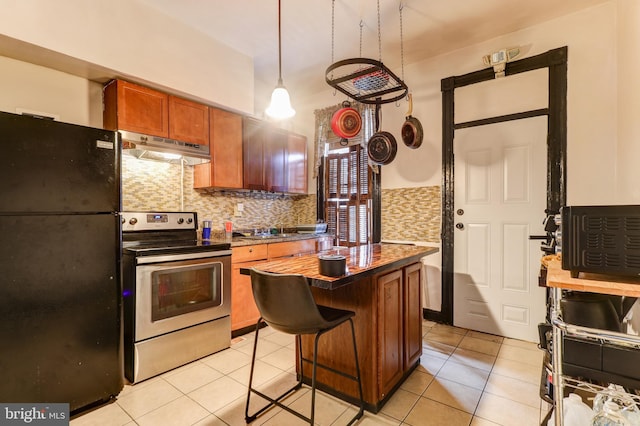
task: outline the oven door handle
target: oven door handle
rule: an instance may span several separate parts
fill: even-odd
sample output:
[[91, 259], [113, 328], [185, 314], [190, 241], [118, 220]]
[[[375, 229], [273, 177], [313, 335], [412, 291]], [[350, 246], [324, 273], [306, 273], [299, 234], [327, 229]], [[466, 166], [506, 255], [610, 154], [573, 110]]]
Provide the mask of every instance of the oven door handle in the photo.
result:
[[201, 252], [191, 253], [145, 256], [136, 257], [137, 265], [173, 261], [199, 259], [214, 258], [224, 256], [228, 256], [232, 254], [232, 250], [219, 250], [221, 251], [209, 252]]

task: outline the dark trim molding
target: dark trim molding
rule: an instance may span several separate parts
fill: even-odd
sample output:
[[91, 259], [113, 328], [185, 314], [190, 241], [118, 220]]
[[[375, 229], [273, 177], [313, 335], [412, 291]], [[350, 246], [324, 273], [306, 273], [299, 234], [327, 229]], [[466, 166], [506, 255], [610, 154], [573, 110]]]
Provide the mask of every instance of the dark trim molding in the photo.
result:
[[378, 167], [378, 173], [373, 172], [371, 173], [372, 189], [372, 243], [379, 243], [381, 240], [381, 192], [381, 179], [382, 167]]
[[543, 68], [549, 68], [549, 91], [548, 108], [473, 121], [456, 125], [454, 114], [454, 92], [456, 88], [495, 79], [493, 68], [489, 68], [459, 76], [453, 76], [441, 80], [442, 104], [442, 226], [441, 230], [442, 276], [442, 303], [440, 315], [441, 322], [453, 324], [454, 270], [454, 146], [454, 129], [495, 123], [544, 115], [548, 116], [547, 162], [547, 214], [556, 214], [566, 201], [566, 169], [567, 131], [566, 127], [567, 111], [567, 70], [568, 48], [564, 46], [535, 56], [512, 62], [506, 64], [505, 75], [507, 76]]

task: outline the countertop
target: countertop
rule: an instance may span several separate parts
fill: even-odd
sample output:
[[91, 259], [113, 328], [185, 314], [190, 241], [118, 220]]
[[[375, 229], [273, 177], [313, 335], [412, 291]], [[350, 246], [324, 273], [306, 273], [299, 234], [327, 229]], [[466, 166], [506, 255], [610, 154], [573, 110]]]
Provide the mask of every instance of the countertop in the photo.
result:
[[[335, 289], [360, 279], [388, 269], [398, 268], [418, 261], [425, 256], [438, 252], [439, 248], [412, 245], [390, 244], [383, 243], [346, 248], [333, 249], [317, 253], [279, 259], [255, 265], [254, 268], [267, 272], [276, 273], [301, 274], [308, 278], [313, 286], [328, 289]], [[319, 274], [318, 255], [334, 255], [338, 254], [346, 256], [347, 273], [340, 277], [330, 277]], [[249, 274], [250, 269], [241, 269], [241, 273]]]
[[208, 241], [219, 243], [231, 243], [231, 247], [237, 247], [262, 244], [281, 242], [294, 241], [310, 239], [317, 239], [325, 237], [333, 237], [332, 234], [325, 233], [321, 234], [301, 233], [286, 233], [288, 234], [281, 235], [277, 234], [264, 237], [257, 236], [243, 237], [234, 237], [230, 240], [223, 238], [213, 238]]
[[637, 297], [640, 297], [640, 278], [611, 275], [607, 275], [581, 272], [578, 278], [571, 278], [570, 272], [561, 268], [561, 262], [558, 260], [551, 260], [547, 266], [547, 286], [560, 288], [564, 289], [606, 294]]

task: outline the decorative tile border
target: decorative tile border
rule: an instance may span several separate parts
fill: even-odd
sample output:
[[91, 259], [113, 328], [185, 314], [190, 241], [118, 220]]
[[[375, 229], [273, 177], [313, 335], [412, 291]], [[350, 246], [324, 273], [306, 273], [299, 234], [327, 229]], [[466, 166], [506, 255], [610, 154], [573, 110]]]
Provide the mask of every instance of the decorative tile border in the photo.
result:
[[[285, 195], [261, 192], [193, 190], [193, 167], [185, 165], [183, 171], [180, 165], [147, 160], [140, 160], [125, 154], [122, 158], [123, 210], [196, 211], [200, 222], [210, 219], [213, 223], [213, 230], [222, 230], [224, 222], [230, 218], [234, 224], [234, 229], [245, 230], [273, 227], [291, 228], [298, 224], [316, 223], [316, 195]], [[411, 188], [382, 189], [382, 238], [390, 240], [439, 242], [440, 238], [441, 195], [439, 186]], [[234, 207], [241, 202], [245, 208], [240, 217], [234, 216]], [[184, 194], [184, 206], [181, 205], [181, 186]]]
[[385, 189], [381, 191], [382, 198], [381, 202], [382, 208], [382, 240], [440, 242], [441, 202], [441, 195], [440, 186], [430, 186], [422, 187], [391, 189]]
[[[223, 229], [223, 223], [231, 217], [235, 229], [246, 229], [276, 227], [292, 228], [296, 225], [316, 222], [316, 204], [315, 195], [287, 195], [258, 192], [193, 190], [193, 166], [184, 165], [184, 171], [180, 165], [147, 160], [140, 160], [128, 155], [122, 155], [123, 211], [148, 210], [171, 211], [196, 211], [200, 222], [210, 219], [213, 223], [213, 229]], [[234, 208], [240, 202], [245, 207], [240, 217], [234, 216]], [[181, 187], [184, 195], [184, 206], [181, 205]]]

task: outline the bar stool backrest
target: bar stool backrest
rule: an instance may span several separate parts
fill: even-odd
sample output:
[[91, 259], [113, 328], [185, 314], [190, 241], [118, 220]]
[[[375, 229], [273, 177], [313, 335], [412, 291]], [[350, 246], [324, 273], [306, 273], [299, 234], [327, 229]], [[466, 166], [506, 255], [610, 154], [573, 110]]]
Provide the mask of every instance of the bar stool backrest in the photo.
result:
[[328, 328], [327, 321], [323, 318], [313, 297], [308, 281], [303, 275], [293, 274], [275, 274], [252, 269], [250, 273], [254, 299], [262, 318], [268, 325], [281, 332], [292, 334], [312, 334]]

